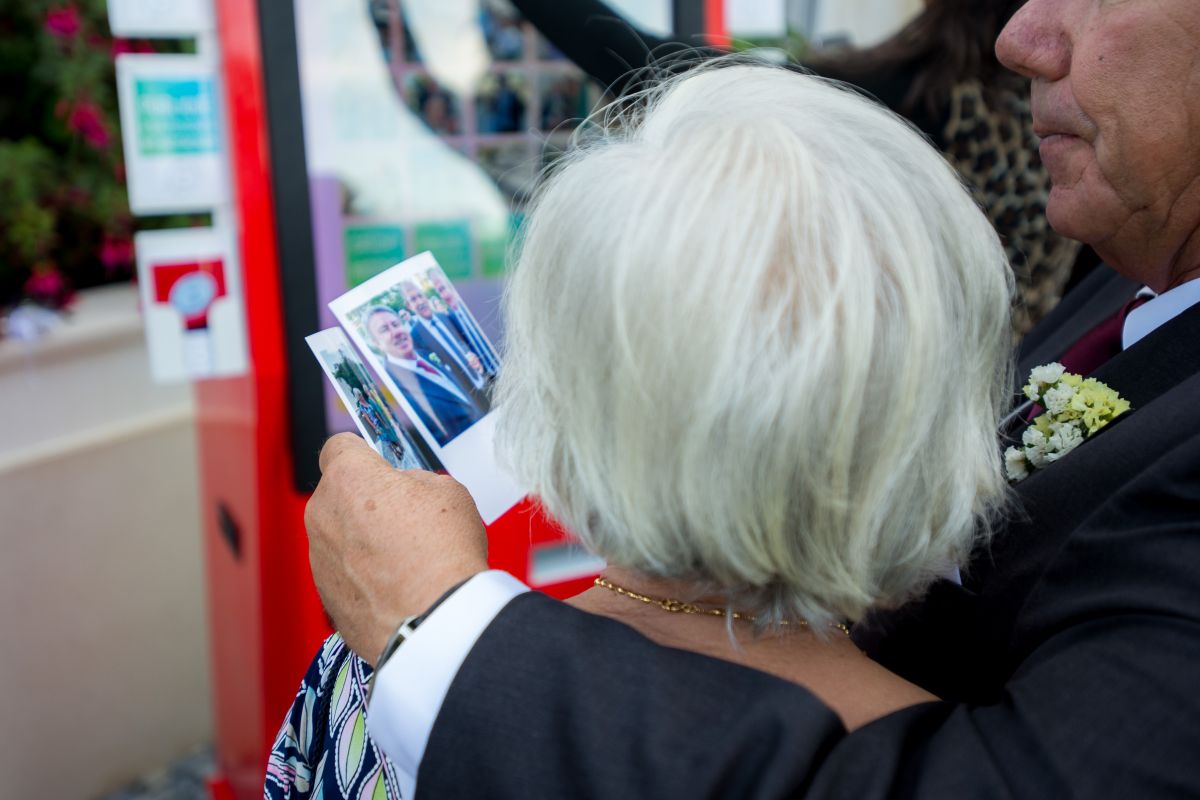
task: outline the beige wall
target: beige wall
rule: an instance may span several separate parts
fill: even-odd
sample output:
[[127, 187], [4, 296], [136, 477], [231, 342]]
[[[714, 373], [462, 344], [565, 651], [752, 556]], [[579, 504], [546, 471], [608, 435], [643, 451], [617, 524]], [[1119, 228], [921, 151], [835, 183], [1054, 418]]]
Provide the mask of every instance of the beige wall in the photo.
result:
[[87, 294], [70, 326], [31, 348], [15, 342], [0, 342], [0, 612], [0, 686], [4, 686], [4, 746], [0, 748], [0, 797], [91, 798], [161, 765], [211, 736], [195, 445], [190, 391], [185, 387], [157, 388], [148, 382], [145, 352], [132, 289], [121, 287]]

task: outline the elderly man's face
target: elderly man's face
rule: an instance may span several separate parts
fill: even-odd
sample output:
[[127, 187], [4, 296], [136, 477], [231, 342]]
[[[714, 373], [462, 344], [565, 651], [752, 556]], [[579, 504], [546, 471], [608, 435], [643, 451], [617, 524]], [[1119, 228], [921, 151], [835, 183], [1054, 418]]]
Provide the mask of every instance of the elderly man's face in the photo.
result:
[[379, 348], [386, 354], [393, 357], [407, 360], [413, 358], [414, 352], [411, 336], [408, 326], [397, 314], [380, 311], [371, 315], [367, 322], [368, 331]]
[[411, 311], [426, 319], [431, 319], [433, 312], [432, 307], [427, 296], [413, 284], [405, 284], [403, 287], [403, 293], [406, 299], [406, 303]]
[[1200, 264], [1200, 70], [1200, 0], [1030, 0], [1001, 32], [996, 53], [1006, 66], [1032, 78], [1032, 102], [1035, 130], [1042, 139], [1041, 154], [1053, 183], [1047, 211], [1050, 222], [1059, 232], [1090, 244], [1114, 267], [1160, 291], [1191, 277]]
[[456, 299], [446, 282], [439, 277], [433, 276], [431, 281], [436, 291], [445, 303], [447, 307], [452, 309], [456, 307]]

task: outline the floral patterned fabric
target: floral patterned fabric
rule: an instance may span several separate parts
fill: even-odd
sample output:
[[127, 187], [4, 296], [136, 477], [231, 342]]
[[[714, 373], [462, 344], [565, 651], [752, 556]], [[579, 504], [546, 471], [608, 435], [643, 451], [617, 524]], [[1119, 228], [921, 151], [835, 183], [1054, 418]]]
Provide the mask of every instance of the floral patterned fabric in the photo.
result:
[[365, 800], [383, 800], [400, 797], [399, 786], [394, 768], [373, 744], [366, 731], [366, 703], [371, 667], [347, 648], [338, 634], [327, 639], [305, 675], [292, 707], [278, 735], [269, 758], [264, 790], [264, 800], [288, 800], [350, 798]]

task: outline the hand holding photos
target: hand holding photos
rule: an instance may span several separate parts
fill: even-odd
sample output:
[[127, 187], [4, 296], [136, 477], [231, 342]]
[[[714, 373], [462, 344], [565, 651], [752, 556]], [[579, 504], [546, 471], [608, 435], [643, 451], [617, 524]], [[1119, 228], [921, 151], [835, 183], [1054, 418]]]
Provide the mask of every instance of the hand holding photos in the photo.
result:
[[491, 389], [499, 367], [499, 357], [478, 322], [428, 251], [392, 267], [331, 302], [330, 308], [445, 468], [471, 492], [486, 523], [496, 519], [525, 495], [511, 477], [496, 464], [493, 445], [494, 423], [491, 413]]

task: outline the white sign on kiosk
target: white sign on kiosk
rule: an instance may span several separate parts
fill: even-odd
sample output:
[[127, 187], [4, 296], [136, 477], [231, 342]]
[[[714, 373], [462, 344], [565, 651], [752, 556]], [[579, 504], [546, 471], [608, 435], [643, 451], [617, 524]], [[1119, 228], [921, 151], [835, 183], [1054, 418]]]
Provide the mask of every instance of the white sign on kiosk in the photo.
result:
[[214, 62], [207, 57], [191, 55], [123, 54], [115, 60], [130, 210], [139, 215], [200, 212], [229, 201], [228, 170], [220, 112], [222, 95]]
[[127, 38], [183, 38], [209, 32], [214, 29], [213, 0], [108, 0], [108, 13], [111, 33], [116, 37]]
[[200, 229], [177, 229], [139, 232], [135, 237], [141, 303], [143, 310], [152, 375], [157, 382], [165, 383], [241, 374], [248, 368], [240, 271], [229, 237], [221, 229]]

